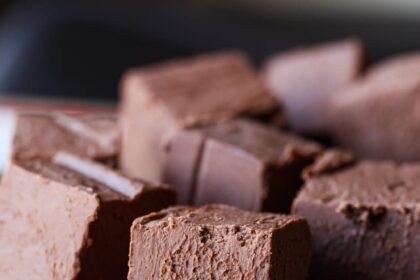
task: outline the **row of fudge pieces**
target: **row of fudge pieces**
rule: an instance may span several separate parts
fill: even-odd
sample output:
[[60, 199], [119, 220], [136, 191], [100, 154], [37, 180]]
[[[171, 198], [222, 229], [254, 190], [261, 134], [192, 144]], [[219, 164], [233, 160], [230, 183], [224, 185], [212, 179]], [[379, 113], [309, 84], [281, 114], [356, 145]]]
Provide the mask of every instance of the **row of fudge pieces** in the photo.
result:
[[[29, 274], [34, 279], [123, 279], [127, 276], [130, 233], [130, 226], [136, 218], [176, 203], [176, 195], [174, 190], [164, 185], [153, 184], [126, 176], [120, 171], [113, 169], [119, 141], [115, 134], [115, 120], [109, 117], [81, 118], [55, 114], [24, 113], [17, 115], [11, 163], [4, 176], [0, 190], [4, 215], [1, 220], [0, 243], [10, 250], [0, 255], [0, 276], [9, 279], [23, 279]], [[216, 223], [232, 234], [224, 257], [215, 260], [226, 262], [223, 268], [213, 265], [209, 268], [222, 278], [236, 277], [244, 272], [250, 278], [260, 277], [268, 279], [306, 279], [311, 255], [310, 247], [309, 228], [304, 219], [291, 216], [275, 214], [258, 214], [224, 206], [214, 205], [196, 209], [189, 207], [170, 209], [164, 213], [188, 213], [187, 217], [193, 217], [196, 211], [198, 218], [189, 236], [206, 248], [210, 243], [199, 241], [211, 236], [208, 232]], [[289, 168], [289, 162], [297, 161], [292, 182], [277, 194], [288, 198], [280, 204], [287, 212], [293, 198], [300, 184], [299, 173], [321, 150], [321, 146], [287, 133], [283, 133], [253, 121], [242, 119], [228, 122], [190, 132], [202, 135], [211, 135], [232, 149], [231, 154], [242, 153], [251, 162], [259, 163], [262, 168], [255, 173], [252, 167], [249, 171], [256, 182], [267, 177], [265, 169], [272, 164], [276, 169]], [[136, 255], [136, 231], [138, 227], [133, 225], [130, 264], [138, 272], [130, 272], [130, 279], [147, 279], [146, 275], [152, 275], [152, 279], [176, 277], [182, 279], [206, 276], [207, 271], [181, 272], [164, 263], [157, 265], [158, 274], [139, 268], [144, 266], [135, 260], [150, 261], [150, 257], [144, 253], [156, 250], [141, 250], [142, 254]], [[254, 198], [251, 184], [244, 193], [250, 192], [246, 201], [239, 199], [231, 203], [255, 210], [269, 209], [264, 192], [266, 182], [262, 180], [259, 187], [260, 196]], [[245, 262], [233, 270], [231, 258], [241, 251], [242, 258], [252, 255], [252, 251], [262, 246], [262, 251], [253, 252], [255, 262]], [[169, 242], [162, 237], [162, 241], [151, 240], [141, 245], [152, 246]], [[175, 161], [168, 163], [168, 171], [178, 165], [178, 157], [167, 155]], [[211, 248], [196, 263], [205, 262], [209, 254], [220, 249]], [[180, 258], [187, 262], [192, 256], [181, 254]], [[35, 257], [43, 260], [35, 265], [30, 263]], [[16, 262], [26, 268], [16, 270]], [[163, 213], [150, 214], [156, 219]], [[269, 191], [276, 191], [272, 182]], [[242, 217], [242, 224], [233, 223]], [[169, 253], [158, 248], [157, 253]], [[183, 131], [173, 140], [183, 136]], [[167, 147], [166, 152], [175, 150]], [[254, 139], [255, 133], [261, 136]], [[179, 173], [189, 176], [194, 174]], [[107, 145], [101, 144], [106, 140]], [[199, 254], [201, 250], [193, 252]]]
[[[336, 279], [337, 274], [344, 279], [415, 279], [419, 276], [418, 255], [418, 191], [413, 183], [418, 167], [413, 163], [402, 168], [392, 163], [355, 163], [350, 155], [326, 151], [321, 145], [257, 122], [278, 114], [277, 105], [244, 56], [236, 53], [228, 53], [175, 61], [159, 66], [129, 72], [123, 80], [120, 119], [122, 138], [120, 142], [111, 121], [72, 118], [60, 115], [27, 115], [18, 117], [11, 164], [3, 180], [2, 187], [6, 217], [3, 221], [2, 242], [15, 245], [3, 263], [18, 258], [32, 271], [11, 271], [12, 263], [0, 269], [7, 279], [21, 279], [6, 273], [29, 273], [38, 279], [124, 279], [127, 274], [129, 227], [135, 218], [175, 203], [174, 191], [158, 184], [151, 184], [141, 180], [168, 182], [176, 187], [181, 202], [194, 204], [223, 203], [254, 211], [288, 212], [293, 199], [303, 183], [299, 174], [305, 169], [306, 183], [292, 207], [292, 212], [307, 218], [312, 236], [313, 254], [311, 274], [315, 279]], [[242, 277], [250, 279], [305, 279], [309, 265], [310, 239], [306, 222], [300, 218], [275, 214], [257, 214], [223, 206], [205, 206], [201, 208], [173, 208], [149, 215], [134, 221], [131, 232], [130, 279], [191, 279], [209, 277], [220, 279]], [[361, 48], [353, 41], [325, 46], [329, 49], [344, 49], [350, 53]], [[143, 210], [131, 206], [147, 190], [158, 198], [138, 202]], [[296, 56], [313, 52], [319, 57], [330, 54], [320, 49], [299, 51]], [[55, 232], [60, 221], [68, 226], [67, 231]], [[31, 262], [35, 256], [46, 261], [35, 267]], [[96, 160], [122, 171], [115, 171], [85, 158]], [[85, 192], [99, 204], [84, 202]], [[355, 55], [343, 56], [360, 60], [360, 50]], [[322, 59], [313, 61], [318, 65], [325, 65]], [[357, 74], [349, 74], [345, 84]], [[393, 174], [387, 181], [382, 174]], [[27, 185], [30, 192], [22, 196]], [[28, 179], [28, 183], [20, 181], [19, 177]], [[328, 88], [318, 91], [326, 94]], [[316, 161], [310, 169], [304, 168]], [[357, 70], [361, 63], [354, 63]], [[293, 81], [292, 74], [286, 81]], [[30, 248], [29, 255], [23, 249]]]
[[[415, 178], [420, 178], [420, 165], [365, 161], [357, 162], [349, 155], [330, 151], [321, 156], [305, 173], [306, 183], [294, 202], [292, 212], [298, 216], [254, 213], [225, 206], [211, 205], [200, 208], [184, 207], [172, 208], [136, 219], [140, 216], [173, 204], [175, 200], [175, 192], [167, 187], [148, 184], [137, 180], [131, 180], [106, 166], [63, 152], [56, 154], [52, 161], [40, 160], [29, 160], [12, 164], [5, 175], [0, 192], [2, 215], [0, 241], [6, 250], [2, 252], [0, 271], [4, 279], [26, 279], [25, 275], [32, 275], [32, 279], [123, 279], [127, 272], [128, 246], [131, 225], [131, 239], [129, 255], [129, 279], [193, 279], [212, 276], [216, 279], [235, 279], [245, 275], [249, 279], [306, 279], [311, 258], [311, 246], [313, 253], [310, 274], [313, 279], [409, 279], [417, 279], [419, 275], [420, 217], [419, 193]], [[15, 271], [17, 258], [23, 268]]]

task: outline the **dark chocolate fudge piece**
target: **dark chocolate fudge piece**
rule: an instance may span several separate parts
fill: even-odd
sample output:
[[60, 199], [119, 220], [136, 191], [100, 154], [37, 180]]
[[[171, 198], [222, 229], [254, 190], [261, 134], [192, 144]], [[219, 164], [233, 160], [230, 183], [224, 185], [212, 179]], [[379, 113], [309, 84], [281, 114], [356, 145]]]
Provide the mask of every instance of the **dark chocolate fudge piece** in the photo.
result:
[[357, 156], [375, 159], [390, 159], [400, 161], [416, 161], [420, 159], [420, 124], [419, 120], [420, 92], [420, 52], [393, 58], [372, 68], [364, 78], [351, 85], [331, 99], [329, 106], [329, 131], [338, 144], [353, 151]]
[[306, 184], [294, 202], [292, 213], [305, 217], [309, 223], [313, 240], [314, 252], [311, 271], [312, 279], [354, 279], [409, 280], [420, 279], [420, 164], [398, 164], [391, 162], [362, 161], [342, 168], [328, 171], [320, 166], [329, 164], [325, 161], [307, 175]]
[[152, 185], [144, 182], [131, 180], [102, 165], [65, 153], [59, 153], [54, 157], [53, 162], [42, 160], [23, 160], [17, 163], [13, 161], [4, 175], [0, 192], [1, 203], [0, 230], [0, 279], [78, 279], [125, 279], [128, 271], [127, 265], [129, 249], [130, 227], [135, 218], [159, 210], [175, 203], [175, 192], [167, 187]]
[[322, 134], [326, 119], [326, 101], [340, 89], [354, 79], [360, 72], [363, 62], [363, 47], [360, 41], [352, 39], [329, 43], [307, 48], [303, 48], [279, 54], [273, 57], [268, 59], [263, 68], [263, 77], [270, 90], [281, 103], [292, 128], [300, 132], [309, 133]]
[[162, 180], [162, 157], [161, 148], [162, 142], [171, 134], [183, 128], [204, 124], [214, 123], [244, 114], [261, 114], [274, 110], [277, 106], [275, 100], [268, 94], [266, 89], [249, 62], [246, 56], [238, 52], [225, 52], [172, 61], [158, 65], [129, 71], [124, 77], [122, 83], [122, 101], [121, 108], [122, 140], [121, 168], [129, 175], [155, 181]]
[[241, 119], [225, 122], [217, 125], [196, 129], [182, 131], [174, 135], [166, 148], [164, 175], [164, 181], [178, 188], [181, 203], [193, 203], [199, 205], [211, 203], [220, 203], [232, 205], [248, 210], [257, 211], [288, 212], [292, 201], [302, 183], [300, 174], [303, 168], [310, 164], [321, 151], [321, 146], [315, 143], [261, 124], [248, 120]]
[[12, 157], [19, 160], [39, 158], [51, 158], [57, 151], [67, 151], [81, 156], [99, 160], [105, 160], [115, 158], [117, 154], [118, 142], [118, 131], [115, 117], [109, 116], [72, 117], [62, 114], [20, 113], [16, 115], [16, 124], [15, 133], [12, 150]]
[[281, 280], [285, 279], [294, 280], [306, 279], [308, 269], [310, 261], [310, 235], [307, 223], [304, 219], [298, 217], [266, 213], [253, 213], [226, 206], [216, 205], [211, 205], [200, 208], [178, 207], [151, 214], [135, 220], [131, 229], [131, 238], [128, 280], [153, 279], [256, 279], [267, 280], [272, 279]]

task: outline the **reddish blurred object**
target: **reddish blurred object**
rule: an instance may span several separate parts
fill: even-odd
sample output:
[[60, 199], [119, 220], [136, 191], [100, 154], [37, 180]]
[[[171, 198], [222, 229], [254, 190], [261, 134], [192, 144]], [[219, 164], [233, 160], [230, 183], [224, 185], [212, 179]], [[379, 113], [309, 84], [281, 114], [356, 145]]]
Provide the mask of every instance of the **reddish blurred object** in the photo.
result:
[[98, 114], [114, 114], [116, 111], [116, 107], [114, 104], [97, 102], [81, 102], [65, 100], [54, 100], [50, 99], [30, 98], [21, 99], [11, 98], [0, 98], [0, 110], [5, 109], [21, 111], [61, 112], [71, 115]]

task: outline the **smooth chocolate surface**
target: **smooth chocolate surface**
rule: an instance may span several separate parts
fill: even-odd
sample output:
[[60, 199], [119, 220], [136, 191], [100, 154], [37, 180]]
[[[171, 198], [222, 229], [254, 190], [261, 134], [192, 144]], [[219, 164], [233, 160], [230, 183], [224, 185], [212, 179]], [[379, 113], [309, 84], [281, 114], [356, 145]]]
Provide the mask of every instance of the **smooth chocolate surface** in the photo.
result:
[[[175, 203], [175, 192], [163, 186], [157, 186], [136, 180], [131, 180], [106, 167], [67, 153], [61, 153], [53, 158], [52, 162], [40, 159], [34, 160], [27, 159], [12, 163], [4, 175], [0, 189], [1, 210], [0, 225], [0, 279], [74, 279], [125, 279], [128, 271], [127, 265], [129, 248], [129, 230], [132, 222], [135, 218], [166, 207]], [[83, 166], [83, 174], [72, 168]]]
[[245, 114], [256, 115], [273, 111], [277, 106], [276, 102], [269, 94], [245, 55], [239, 52], [224, 52], [171, 61], [162, 64], [129, 71], [123, 78], [121, 92], [122, 96], [121, 113], [120, 121], [123, 129], [121, 164], [122, 169], [131, 176], [140, 177], [155, 181], [162, 180], [162, 157], [161, 146], [170, 135], [183, 128], [215, 123]]
[[119, 134], [115, 118], [108, 116], [71, 117], [63, 114], [53, 114], [19, 113], [17, 118], [12, 150], [12, 157], [19, 160], [41, 158], [51, 158], [56, 152], [65, 151], [89, 158], [100, 160], [108, 160], [116, 157], [118, 148]]
[[339, 145], [351, 150], [358, 156], [376, 159], [390, 159], [400, 161], [416, 161], [420, 159], [420, 144], [418, 140], [420, 134], [419, 115], [420, 101], [419, 97], [420, 87], [420, 77], [418, 73], [420, 69], [420, 53], [414, 53], [393, 58], [373, 67], [364, 78], [351, 85], [334, 97], [329, 104], [329, 131]]
[[266, 213], [253, 213], [222, 205], [210, 205], [199, 208], [178, 207], [151, 214], [135, 220], [131, 229], [131, 238], [128, 280], [147, 279], [274, 279], [280, 280], [284, 279], [297, 280], [306, 278], [310, 260], [310, 236], [308, 226], [304, 219], [298, 217]]
[[222, 203], [236, 206], [247, 210], [258, 211], [288, 212], [292, 201], [302, 182], [300, 174], [303, 168], [310, 164], [317, 155], [322, 151], [322, 147], [315, 143], [261, 124], [248, 120], [242, 119], [225, 122], [217, 125], [195, 129], [182, 131], [173, 136], [165, 150], [166, 152], [164, 175], [164, 181], [176, 187], [180, 193], [181, 203], [193, 203], [199, 205], [211, 203]]
[[360, 41], [353, 39], [349, 39], [341, 41], [328, 43], [311, 47], [294, 50], [276, 55], [268, 59], [263, 68], [263, 76], [266, 83], [273, 94], [281, 103], [292, 128], [298, 132], [320, 134], [324, 132], [326, 119], [326, 103], [330, 96], [335, 95], [339, 90], [357, 77], [361, 70], [363, 62], [363, 47]]
[[412, 280], [420, 278], [420, 190], [418, 182], [420, 178], [420, 164], [400, 164], [389, 162], [362, 161], [338, 170], [327, 172], [314, 172], [306, 178], [306, 183], [293, 205], [293, 213], [305, 217], [310, 226], [314, 247], [314, 252], [311, 273], [311, 279], [403, 279]]

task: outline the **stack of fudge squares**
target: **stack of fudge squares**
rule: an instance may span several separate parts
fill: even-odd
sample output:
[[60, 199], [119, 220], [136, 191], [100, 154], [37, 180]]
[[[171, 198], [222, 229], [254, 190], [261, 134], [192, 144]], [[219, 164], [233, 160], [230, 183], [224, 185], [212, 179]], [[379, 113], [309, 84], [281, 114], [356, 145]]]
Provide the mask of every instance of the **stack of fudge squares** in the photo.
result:
[[332, 279], [420, 279], [420, 162], [420, 97], [420, 53], [401, 55], [369, 67], [365, 64], [363, 45], [358, 39], [350, 39], [292, 50], [269, 57], [258, 72], [245, 54], [239, 51], [225, 51], [172, 60], [127, 71], [121, 80], [119, 109], [116, 115], [71, 116], [59, 113], [19, 112], [15, 114], [11, 156], [0, 187], [0, 279], [265, 279], [269, 280]]

